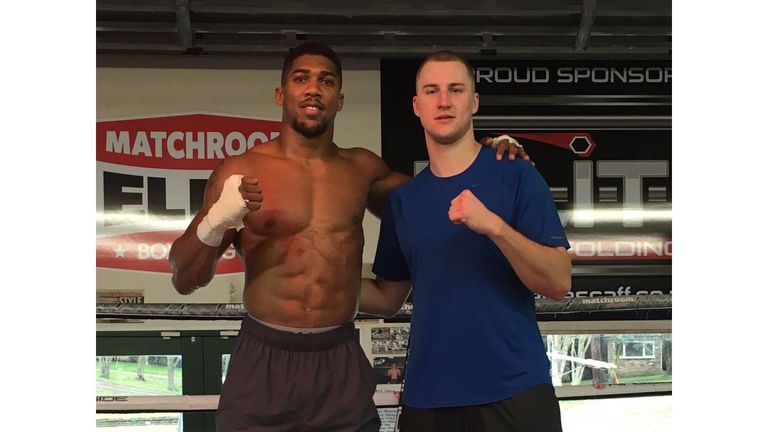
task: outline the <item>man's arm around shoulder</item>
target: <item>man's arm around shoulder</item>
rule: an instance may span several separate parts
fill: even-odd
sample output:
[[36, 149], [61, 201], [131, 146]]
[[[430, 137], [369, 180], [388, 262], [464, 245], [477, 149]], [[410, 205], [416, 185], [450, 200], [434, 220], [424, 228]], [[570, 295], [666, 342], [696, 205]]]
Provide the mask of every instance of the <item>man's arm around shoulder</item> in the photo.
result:
[[397, 187], [411, 179], [411, 177], [405, 174], [391, 170], [381, 157], [370, 151], [362, 148], [355, 148], [355, 156], [360, 163], [364, 164], [366, 171], [372, 173], [372, 179], [367, 202], [367, 209], [372, 212], [375, 216], [380, 217], [386, 202], [389, 193]]

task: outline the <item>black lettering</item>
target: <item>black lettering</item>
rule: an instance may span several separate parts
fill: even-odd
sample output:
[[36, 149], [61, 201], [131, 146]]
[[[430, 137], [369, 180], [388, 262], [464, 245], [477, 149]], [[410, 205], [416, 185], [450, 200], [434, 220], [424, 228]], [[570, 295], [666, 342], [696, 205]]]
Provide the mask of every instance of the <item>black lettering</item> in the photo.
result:
[[168, 216], [179, 216], [184, 217], [185, 213], [185, 209], [167, 209], [166, 190], [166, 179], [157, 177], [148, 177], [147, 187], [148, 209], [149, 213], [153, 215]]
[[143, 298], [144, 297], [119, 297], [118, 299], [118, 303], [125, 304], [140, 304], [144, 303]]
[[97, 402], [125, 402], [128, 400], [127, 397], [123, 396], [97, 396], [96, 399]]
[[191, 179], [189, 185], [190, 207], [190, 214], [193, 215], [197, 213], [202, 209], [204, 202], [205, 193], [206, 185], [206, 180], [202, 179]]
[[[139, 205], [143, 204], [143, 193], [124, 192], [123, 188], [128, 187], [143, 188], [144, 184], [143, 177], [134, 175], [115, 173], [105, 171], [103, 175], [104, 206], [105, 220], [105, 226], [108, 226], [120, 224], [119, 219], [109, 218], [109, 215], [119, 215], [124, 213], [123, 207], [126, 205]], [[144, 214], [143, 210], [136, 210], [129, 212], [135, 214]]]

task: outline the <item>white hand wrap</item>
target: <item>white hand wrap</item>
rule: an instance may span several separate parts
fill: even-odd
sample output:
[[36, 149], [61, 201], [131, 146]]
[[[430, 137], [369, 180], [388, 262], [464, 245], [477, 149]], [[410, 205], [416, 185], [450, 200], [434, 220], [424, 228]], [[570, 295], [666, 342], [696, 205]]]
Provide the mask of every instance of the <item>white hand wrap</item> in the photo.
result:
[[220, 245], [225, 232], [231, 228], [240, 229], [244, 226], [242, 221], [244, 217], [249, 211], [241, 194], [239, 188], [243, 175], [232, 175], [226, 179], [220, 196], [216, 202], [212, 205], [207, 214], [199, 224], [197, 228], [197, 234], [199, 239], [207, 245], [215, 247]]
[[518, 148], [522, 150], [523, 146], [517, 142], [517, 140], [507, 135], [502, 135], [492, 139], [493, 144], [493, 148], [495, 148], [498, 146], [498, 142], [504, 139], [508, 140]]

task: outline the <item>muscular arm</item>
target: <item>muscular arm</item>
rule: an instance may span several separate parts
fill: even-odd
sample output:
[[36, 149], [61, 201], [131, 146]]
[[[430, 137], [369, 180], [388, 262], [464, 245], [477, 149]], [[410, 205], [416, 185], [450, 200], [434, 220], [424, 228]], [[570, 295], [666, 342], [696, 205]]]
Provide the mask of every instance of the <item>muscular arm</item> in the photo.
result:
[[359, 310], [363, 313], [388, 317], [394, 316], [401, 308], [411, 289], [411, 281], [393, 281], [377, 277], [376, 280], [364, 278], [362, 282]]
[[374, 181], [370, 189], [367, 204], [367, 209], [372, 212], [375, 216], [380, 217], [388, 196], [391, 191], [412, 178], [410, 176], [391, 170], [382, 159], [380, 164], [384, 167], [379, 167], [380, 171], [379, 179]]
[[391, 191], [400, 185], [411, 179], [411, 177], [405, 174], [391, 170], [381, 157], [366, 149], [360, 148], [352, 149], [354, 157], [361, 165], [364, 172], [371, 174], [369, 191], [367, 197], [366, 208], [376, 216], [380, 217], [388, 196]]
[[193, 219], [183, 235], [173, 242], [169, 255], [169, 260], [173, 271], [172, 282], [175, 289], [181, 294], [190, 294], [198, 288], [207, 285], [213, 278], [218, 260], [236, 237], [236, 230], [228, 229], [219, 247], [208, 246], [197, 237], [197, 227], [208, 212], [213, 203], [217, 200], [222, 190], [224, 182], [229, 174], [227, 167], [223, 164], [212, 173], [206, 184], [203, 207]]
[[496, 225], [488, 234], [489, 238], [497, 245], [522, 281], [532, 292], [560, 301], [571, 290], [571, 260], [565, 248], [544, 246], [527, 238], [497, 217]]
[[463, 190], [451, 203], [449, 214], [450, 220], [458, 224], [464, 224], [476, 233], [487, 236], [497, 245], [525, 286], [535, 293], [560, 301], [571, 290], [571, 260], [565, 248], [545, 246], [529, 239], [506, 223], [501, 217], [491, 211], [469, 190]]

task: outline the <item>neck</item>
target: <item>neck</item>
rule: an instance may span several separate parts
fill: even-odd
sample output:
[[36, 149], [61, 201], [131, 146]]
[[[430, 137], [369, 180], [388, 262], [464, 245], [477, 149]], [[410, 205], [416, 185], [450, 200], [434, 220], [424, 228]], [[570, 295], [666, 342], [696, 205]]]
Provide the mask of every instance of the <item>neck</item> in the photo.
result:
[[474, 161], [482, 146], [474, 139], [473, 129], [471, 127], [464, 136], [457, 140], [451, 143], [445, 144], [437, 142], [425, 132], [425, 135], [430, 162], [429, 167], [433, 174], [439, 177], [449, 177], [459, 174], [467, 169]]
[[332, 125], [323, 133], [315, 137], [309, 138], [296, 131], [284, 121], [281, 127], [280, 135], [277, 140], [278, 147], [283, 154], [290, 158], [303, 159], [314, 159], [327, 157], [334, 153], [337, 149], [336, 145], [332, 142], [334, 130]]

